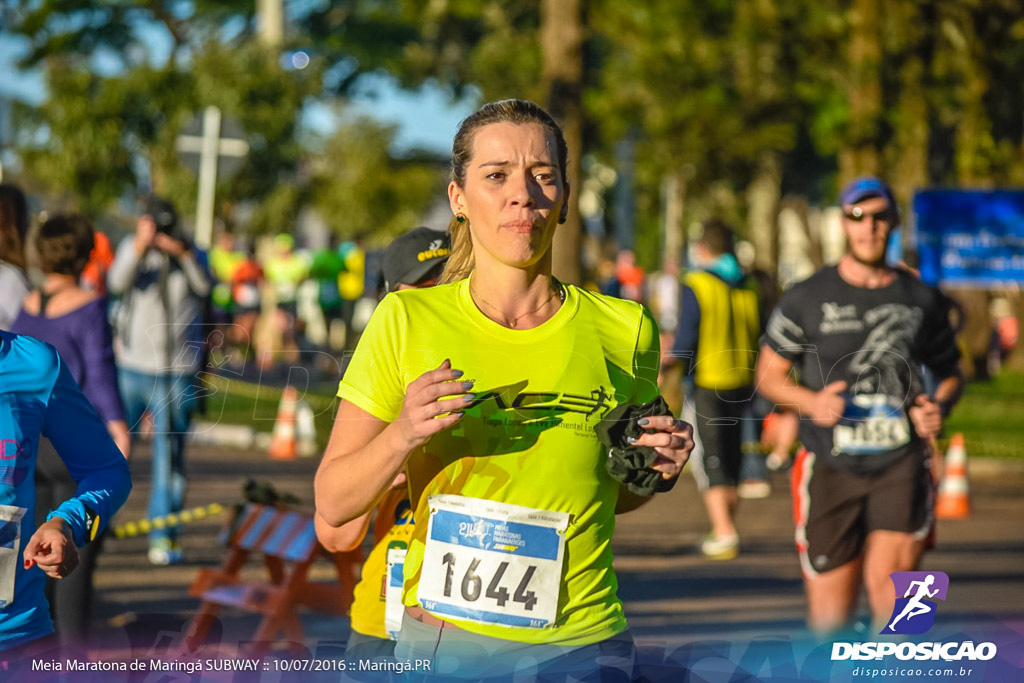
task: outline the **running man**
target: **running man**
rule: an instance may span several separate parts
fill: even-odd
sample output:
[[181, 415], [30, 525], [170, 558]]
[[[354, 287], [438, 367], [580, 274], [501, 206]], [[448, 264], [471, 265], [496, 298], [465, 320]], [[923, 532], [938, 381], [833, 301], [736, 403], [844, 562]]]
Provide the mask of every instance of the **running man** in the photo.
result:
[[[865, 585], [874, 625], [884, 627], [895, 605], [895, 591], [889, 578], [890, 573], [915, 569], [933, 521], [933, 485], [926, 442], [937, 435], [959, 392], [959, 355], [944, 298], [909, 273], [886, 265], [886, 251], [890, 233], [898, 226], [898, 209], [888, 184], [868, 176], [847, 184], [840, 196], [847, 250], [837, 266], [826, 267], [785, 293], [767, 325], [757, 368], [758, 391], [780, 406], [792, 408], [801, 416], [800, 439], [805, 448], [794, 465], [793, 486], [797, 543], [809, 606], [808, 626], [818, 634], [828, 634], [851, 624], [862, 581]], [[933, 395], [924, 392], [919, 366], [930, 367], [938, 381]]]
[[939, 592], [939, 588], [929, 592], [928, 587], [934, 584], [935, 578], [934, 574], [928, 574], [924, 580], [911, 582], [906, 592], [903, 597], [906, 598], [911, 596], [917, 585], [917, 592], [908, 602], [899, 615], [889, 624], [888, 629], [895, 632], [895, 626], [899, 621], [905, 617], [908, 621], [915, 616], [926, 614], [932, 611], [933, 607], [922, 602], [924, 598], [930, 598], [935, 596]]

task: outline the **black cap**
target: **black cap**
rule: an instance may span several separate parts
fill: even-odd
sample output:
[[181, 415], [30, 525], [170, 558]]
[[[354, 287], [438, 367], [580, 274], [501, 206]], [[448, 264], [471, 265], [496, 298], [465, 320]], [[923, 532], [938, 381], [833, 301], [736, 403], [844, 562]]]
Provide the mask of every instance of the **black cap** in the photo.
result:
[[383, 262], [383, 273], [387, 290], [394, 291], [399, 284], [414, 285], [433, 269], [446, 261], [451, 252], [449, 234], [425, 227], [418, 227], [395, 239], [385, 250]]
[[151, 194], [146, 200], [143, 215], [147, 215], [152, 218], [158, 231], [169, 234], [173, 233], [178, 221], [178, 217], [175, 209], [172, 203], [168, 200]]

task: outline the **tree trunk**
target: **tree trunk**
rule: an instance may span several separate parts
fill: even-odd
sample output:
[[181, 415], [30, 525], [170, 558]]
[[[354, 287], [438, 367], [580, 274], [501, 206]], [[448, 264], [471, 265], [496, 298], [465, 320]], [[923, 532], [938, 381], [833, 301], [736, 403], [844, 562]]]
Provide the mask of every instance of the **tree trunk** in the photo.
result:
[[683, 246], [683, 214], [685, 202], [686, 180], [678, 173], [671, 173], [663, 176], [662, 189], [664, 200], [664, 233], [662, 262], [661, 267], [664, 272], [677, 272], [682, 260]]
[[957, 94], [957, 99], [963, 109], [955, 134], [955, 158], [956, 178], [959, 185], [974, 188], [991, 188], [993, 184], [991, 159], [995, 145], [992, 134], [992, 124], [985, 107], [985, 98], [990, 88], [988, 75], [981, 56], [986, 47], [978, 44], [979, 39], [974, 29], [970, 11], [962, 10], [947, 18], [945, 26], [950, 34], [958, 39], [948, 41], [955, 51], [955, 65], [962, 82]]
[[913, 242], [911, 212], [914, 191], [929, 186], [928, 157], [930, 131], [928, 106], [922, 82], [925, 67], [920, 57], [912, 57], [905, 65], [902, 71], [902, 85], [898, 107], [898, 120], [895, 144], [895, 158], [891, 166], [890, 181], [898, 203], [903, 211], [903, 245], [908, 246]]
[[748, 221], [749, 237], [755, 249], [755, 266], [776, 278], [778, 264], [777, 237], [782, 175], [779, 154], [772, 150], [766, 150], [760, 156], [755, 177], [747, 189]]
[[584, 0], [542, 0], [541, 7], [542, 26], [540, 31], [543, 60], [544, 92], [548, 93], [547, 109], [562, 126], [569, 150], [568, 173], [570, 209], [566, 223], [559, 227], [555, 235], [553, 249], [553, 272], [562, 281], [577, 283], [581, 282], [581, 223], [577, 202], [582, 185], [580, 158], [583, 152], [583, 123], [582, 100], [584, 21]]
[[[807, 240], [808, 248], [808, 256], [816, 271], [824, 266], [824, 257], [820, 229], [820, 220], [817, 226], [812, 226], [810, 208], [806, 197], [800, 196], [789, 196], [780, 203], [779, 211], [786, 209], [792, 210], [799, 220], [801, 228]], [[778, 243], [776, 238], [774, 245], [777, 250]]]
[[878, 151], [879, 139], [879, 124], [882, 114], [882, 98], [880, 72], [882, 53], [878, 17], [883, 16], [881, 0], [854, 0], [849, 16], [850, 34], [848, 57], [848, 71], [849, 129], [846, 141], [839, 154], [840, 181], [843, 185], [859, 175], [880, 173], [880, 167]]
[[[736, 87], [750, 120], [782, 123], [779, 112], [784, 110], [785, 96], [782, 89], [780, 60], [782, 38], [778, 12], [775, 0], [745, 0], [736, 5], [734, 56]], [[780, 205], [782, 174], [781, 153], [773, 147], [765, 146], [758, 153], [753, 179], [746, 190], [748, 236], [755, 249], [755, 267], [776, 277], [778, 266], [778, 216]]]

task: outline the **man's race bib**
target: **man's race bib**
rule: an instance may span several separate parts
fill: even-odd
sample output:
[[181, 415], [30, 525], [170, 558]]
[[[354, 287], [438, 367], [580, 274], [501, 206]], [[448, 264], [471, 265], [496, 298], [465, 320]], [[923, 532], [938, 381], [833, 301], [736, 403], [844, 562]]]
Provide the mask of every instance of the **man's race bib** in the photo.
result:
[[18, 564], [21, 560], [20, 547], [20, 523], [27, 509], [16, 506], [0, 505], [0, 611], [13, 604], [15, 589], [15, 578]]
[[453, 495], [437, 495], [428, 498], [429, 520], [417, 600], [423, 608], [436, 614], [487, 624], [532, 628], [550, 627], [556, 622], [568, 513], [540, 510], [515, 505]]
[[833, 454], [865, 455], [889, 452], [906, 445], [910, 440], [910, 423], [901, 403], [883, 394], [846, 396], [846, 404], [843, 416], [833, 429]]
[[385, 588], [385, 628], [392, 640], [397, 640], [405, 610], [402, 599], [404, 571], [404, 564], [407, 548], [388, 548], [386, 561], [387, 569]]

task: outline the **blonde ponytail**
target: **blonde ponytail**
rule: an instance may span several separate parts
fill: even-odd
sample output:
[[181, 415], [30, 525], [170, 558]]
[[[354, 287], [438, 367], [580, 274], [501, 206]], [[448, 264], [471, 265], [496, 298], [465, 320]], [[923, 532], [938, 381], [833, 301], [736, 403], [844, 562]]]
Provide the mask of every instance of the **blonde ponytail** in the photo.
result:
[[439, 284], [446, 284], [461, 280], [469, 276], [475, 266], [475, 259], [468, 220], [459, 221], [457, 217], [453, 217], [448, 228], [451, 244], [451, 253], [445, 265]]

